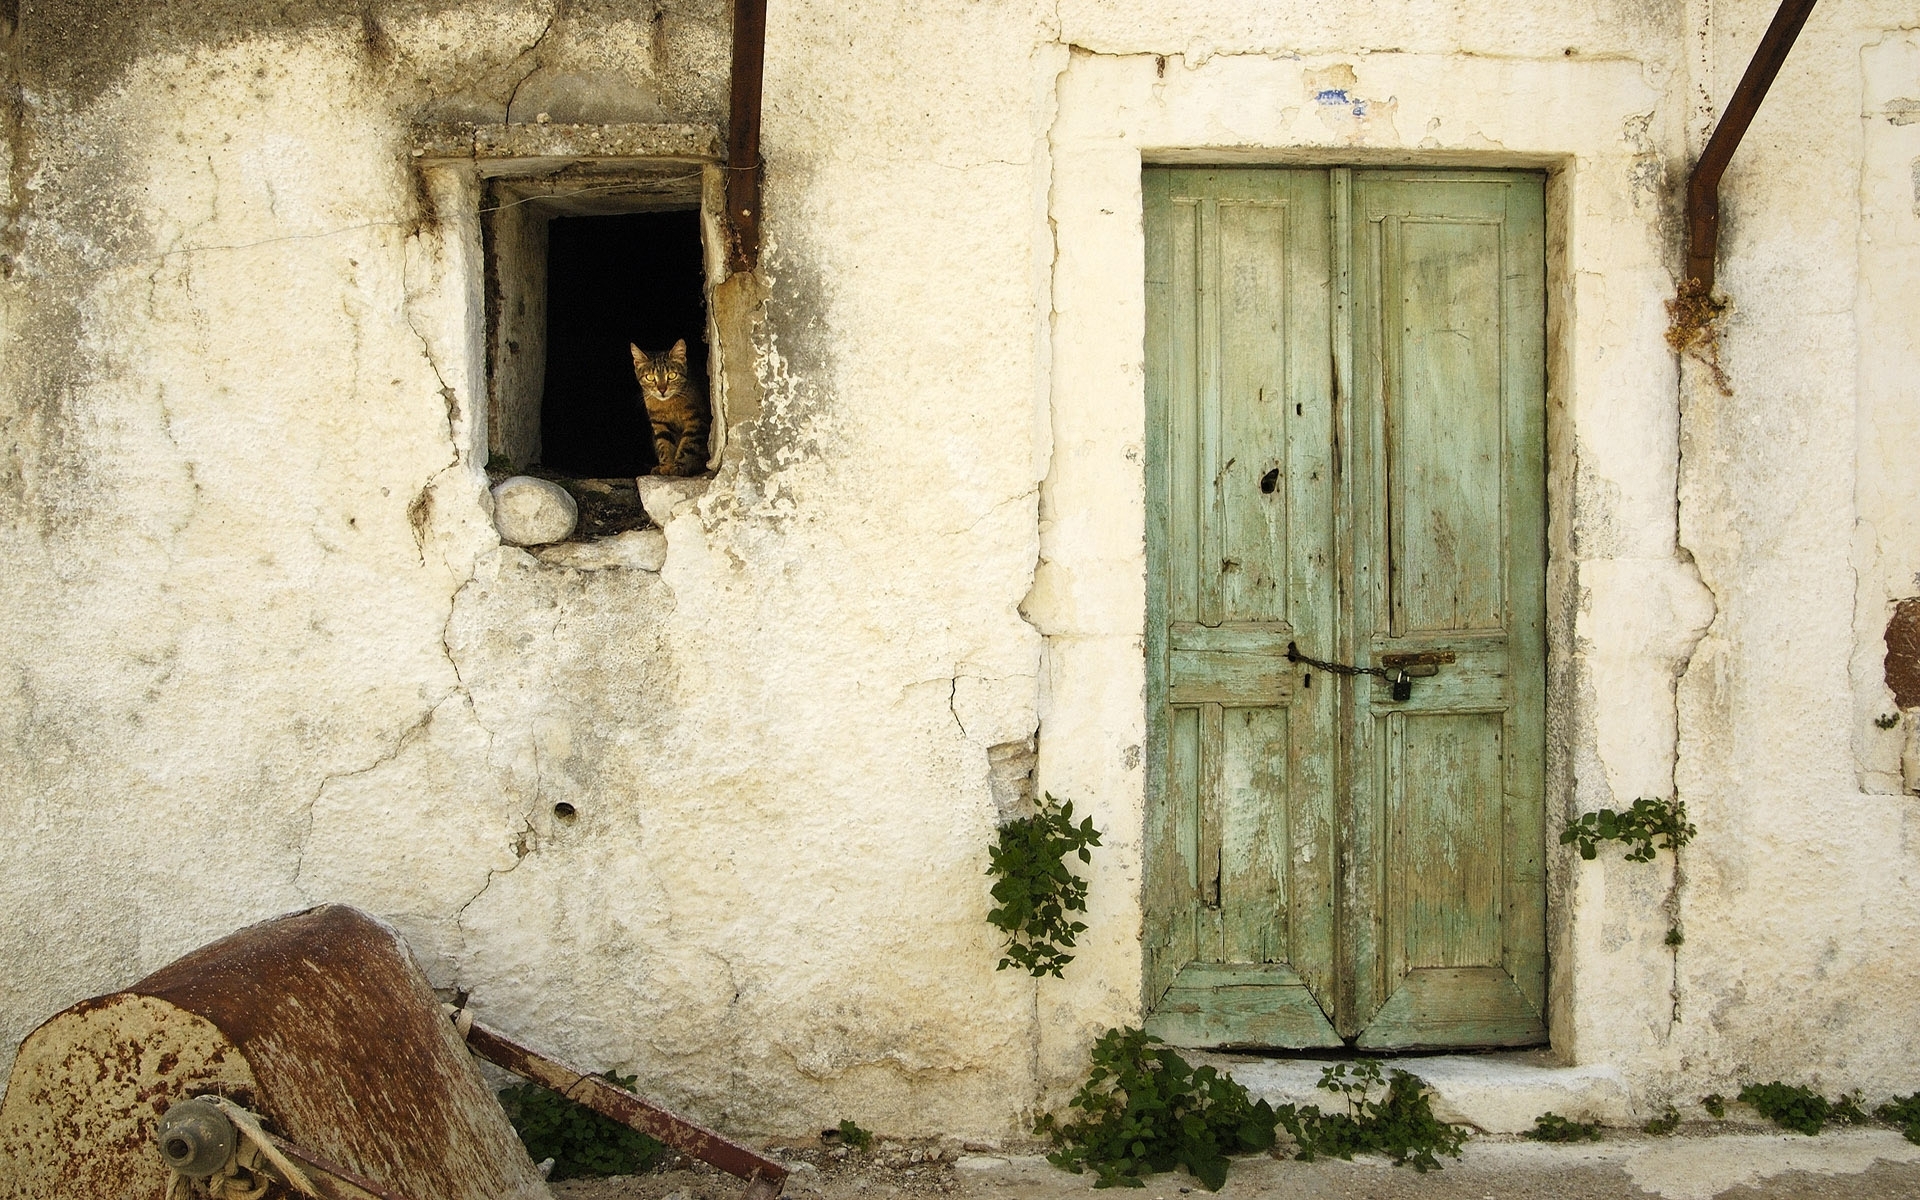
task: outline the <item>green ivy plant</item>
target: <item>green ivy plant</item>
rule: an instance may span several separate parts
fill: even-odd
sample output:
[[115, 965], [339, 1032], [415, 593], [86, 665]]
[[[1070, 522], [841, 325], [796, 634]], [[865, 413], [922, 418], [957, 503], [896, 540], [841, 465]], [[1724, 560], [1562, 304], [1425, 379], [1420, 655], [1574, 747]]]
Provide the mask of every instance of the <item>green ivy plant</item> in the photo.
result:
[[1253, 1101], [1244, 1086], [1210, 1066], [1193, 1067], [1159, 1040], [1137, 1029], [1110, 1029], [1094, 1043], [1089, 1076], [1068, 1105], [1080, 1114], [1062, 1122], [1049, 1113], [1036, 1122], [1034, 1132], [1048, 1136], [1057, 1149], [1047, 1157], [1055, 1166], [1078, 1173], [1090, 1167], [1097, 1175], [1095, 1187], [1143, 1187], [1143, 1176], [1184, 1166], [1208, 1190], [1217, 1191], [1226, 1179], [1230, 1155], [1270, 1149], [1275, 1143], [1276, 1112], [1265, 1100]]
[[1920, 1091], [1904, 1098], [1898, 1097], [1873, 1109], [1871, 1117], [1861, 1105], [1859, 1093], [1844, 1094], [1836, 1100], [1830, 1100], [1807, 1086], [1791, 1085], [1776, 1080], [1765, 1084], [1750, 1084], [1743, 1087], [1737, 1097], [1779, 1127], [1810, 1136], [1818, 1135], [1827, 1124], [1857, 1125], [1875, 1119], [1901, 1128], [1906, 1139], [1920, 1145]]
[[[1560, 844], [1575, 844], [1583, 860], [1595, 860], [1601, 841], [1618, 841], [1628, 846], [1627, 861], [1652, 861], [1657, 849], [1679, 850], [1697, 833], [1694, 826], [1686, 822], [1684, 803], [1678, 799], [1642, 798], [1635, 801], [1630, 810], [1619, 812], [1605, 808], [1584, 815], [1565, 829], [1560, 836]], [[1662, 839], [1656, 848], [1654, 838]]]
[[1061, 968], [1074, 958], [1067, 951], [1087, 927], [1069, 916], [1086, 910], [1087, 882], [1068, 869], [1066, 858], [1075, 854], [1082, 863], [1090, 863], [1090, 848], [1101, 843], [1090, 816], [1075, 826], [1071, 801], [1063, 805], [1047, 794], [1036, 815], [1001, 826], [997, 845], [991, 849], [988, 874], [996, 879], [990, 891], [996, 906], [987, 915], [988, 922], [1007, 934], [1007, 944], [996, 969], [1018, 966], [1036, 977], [1047, 975], [1062, 977]]
[[1567, 1143], [1585, 1140], [1599, 1141], [1601, 1136], [1596, 1123], [1573, 1121], [1550, 1111], [1537, 1117], [1534, 1128], [1523, 1132], [1522, 1136], [1531, 1140], [1553, 1143]]
[[836, 1130], [825, 1131], [834, 1139], [855, 1150], [866, 1151], [871, 1149], [874, 1143], [873, 1134], [850, 1119], [844, 1119], [839, 1122]]
[[[555, 1160], [550, 1176], [555, 1181], [571, 1178], [638, 1174], [650, 1168], [664, 1153], [665, 1147], [656, 1140], [542, 1086], [529, 1083], [508, 1087], [500, 1093], [501, 1104], [533, 1161]], [[637, 1078], [608, 1071], [600, 1077], [620, 1088], [631, 1090]]]
[[[1376, 1152], [1390, 1156], [1396, 1165], [1412, 1165], [1419, 1173], [1441, 1168], [1436, 1153], [1458, 1158], [1467, 1131], [1438, 1120], [1432, 1112], [1430, 1094], [1418, 1078], [1400, 1069], [1383, 1078], [1378, 1062], [1365, 1061], [1354, 1064], [1340, 1063], [1324, 1068], [1316, 1087], [1341, 1096], [1346, 1112], [1325, 1114], [1316, 1106], [1281, 1105], [1276, 1111], [1277, 1120], [1296, 1142], [1295, 1156], [1304, 1162], [1326, 1155], [1348, 1160], [1357, 1152]], [[1384, 1094], [1378, 1101], [1371, 1097], [1384, 1086]]]
[[1920, 1144], [1920, 1091], [1903, 1098], [1897, 1097], [1875, 1109], [1873, 1114], [1876, 1119], [1901, 1127], [1905, 1138], [1912, 1143]]

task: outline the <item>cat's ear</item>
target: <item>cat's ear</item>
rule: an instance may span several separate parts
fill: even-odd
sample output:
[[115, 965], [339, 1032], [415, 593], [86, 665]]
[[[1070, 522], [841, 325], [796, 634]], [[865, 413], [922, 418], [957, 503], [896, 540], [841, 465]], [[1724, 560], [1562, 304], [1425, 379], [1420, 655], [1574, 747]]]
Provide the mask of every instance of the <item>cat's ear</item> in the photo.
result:
[[685, 338], [676, 341], [669, 353], [670, 362], [683, 367], [687, 361], [687, 348]]
[[644, 369], [647, 364], [647, 355], [634, 344], [630, 343], [630, 350], [636, 371]]

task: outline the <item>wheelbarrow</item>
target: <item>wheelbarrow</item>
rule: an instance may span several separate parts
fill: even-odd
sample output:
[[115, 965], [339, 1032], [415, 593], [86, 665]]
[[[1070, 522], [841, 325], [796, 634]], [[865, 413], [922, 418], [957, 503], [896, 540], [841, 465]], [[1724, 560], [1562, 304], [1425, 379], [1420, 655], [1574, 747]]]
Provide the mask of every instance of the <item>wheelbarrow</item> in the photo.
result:
[[0, 1197], [12, 1200], [264, 1200], [293, 1194], [327, 1200], [551, 1200], [549, 1191], [473, 1060], [476, 1054], [748, 1182], [747, 1200], [775, 1200], [787, 1179], [784, 1166], [601, 1079], [568, 1067], [472, 1020], [469, 1012], [440, 1004], [396, 931], [356, 908], [330, 905], [256, 924], [193, 952], [120, 992], [82, 1001], [47, 1020], [21, 1043], [0, 1108]]

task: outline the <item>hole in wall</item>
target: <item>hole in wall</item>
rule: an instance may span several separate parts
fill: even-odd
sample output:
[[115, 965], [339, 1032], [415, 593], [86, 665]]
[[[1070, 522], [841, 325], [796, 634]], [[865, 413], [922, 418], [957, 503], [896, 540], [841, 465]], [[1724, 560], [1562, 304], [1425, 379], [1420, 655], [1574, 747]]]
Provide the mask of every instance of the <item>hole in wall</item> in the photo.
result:
[[553, 807], [553, 815], [563, 823], [571, 823], [577, 816], [577, 810], [571, 803], [562, 801], [557, 803]]

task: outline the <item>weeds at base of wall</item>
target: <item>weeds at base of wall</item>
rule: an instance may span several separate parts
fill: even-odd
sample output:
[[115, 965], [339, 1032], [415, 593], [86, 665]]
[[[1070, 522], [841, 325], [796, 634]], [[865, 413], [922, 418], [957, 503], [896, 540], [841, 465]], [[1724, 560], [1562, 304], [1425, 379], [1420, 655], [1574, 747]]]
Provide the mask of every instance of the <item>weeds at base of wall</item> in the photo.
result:
[[[1902, 1129], [1905, 1139], [1920, 1145], [1920, 1092], [1896, 1098], [1873, 1109], [1871, 1115], [1861, 1106], [1859, 1092], [1846, 1094], [1832, 1101], [1810, 1088], [1776, 1081], [1745, 1085], [1737, 1099], [1782, 1129], [1815, 1137], [1830, 1123], [1851, 1126], [1876, 1121]], [[1549, 1142], [1599, 1140], [1600, 1135], [1596, 1124], [1569, 1121], [1549, 1111], [1536, 1119], [1535, 1128], [1522, 1135], [1530, 1139]], [[1673, 1133], [1680, 1123], [1680, 1113], [1669, 1104], [1662, 1115], [1643, 1124], [1642, 1131], [1659, 1137]], [[1700, 1105], [1715, 1121], [1727, 1117], [1727, 1099], [1719, 1093], [1710, 1093], [1700, 1098]]]
[[1090, 864], [1090, 848], [1101, 843], [1090, 816], [1075, 826], [1071, 800], [1062, 805], [1048, 793], [1034, 816], [1007, 823], [1000, 828], [996, 847], [991, 848], [988, 874], [996, 879], [990, 894], [997, 905], [986, 914], [989, 923], [1007, 934], [1006, 947], [996, 969], [1018, 966], [1034, 976], [1062, 977], [1061, 968], [1074, 958], [1066, 950], [1087, 927], [1069, 918], [1072, 913], [1086, 911], [1087, 882], [1069, 870], [1066, 861], [1071, 854]]
[[[1345, 1063], [1324, 1068], [1316, 1087], [1342, 1095], [1347, 1112], [1323, 1115], [1317, 1106], [1281, 1105], [1277, 1111], [1279, 1123], [1296, 1141], [1295, 1157], [1308, 1162], [1323, 1154], [1349, 1161], [1356, 1152], [1386, 1153], [1396, 1165], [1411, 1165], [1420, 1173], [1441, 1168], [1436, 1155], [1458, 1156], [1467, 1135], [1466, 1129], [1441, 1122], [1432, 1112], [1430, 1094], [1418, 1078], [1403, 1070], [1394, 1070], [1384, 1080], [1377, 1062], [1357, 1063], [1350, 1074]], [[1370, 1095], [1385, 1083], [1385, 1095], [1376, 1102]]]
[[[556, 1181], [572, 1178], [639, 1174], [661, 1159], [666, 1147], [656, 1140], [537, 1084], [512, 1085], [498, 1096], [510, 1122], [534, 1161], [554, 1160], [549, 1178]], [[637, 1078], [608, 1071], [599, 1076], [617, 1087], [631, 1090]]]
[[1522, 1136], [1529, 1140], [1551, 1143], [1568, 1143], [1580, 1141], [1598, 1141], [1601, 1137], [1597, 1123], [1573, 1121], [1549, 1111], [1537, 1117], [1533, 1128], [1523, 1132]]
[[1245, 1087], [1210, 1066], [1192, 1067], [1173, 1050], [1139, 1029], [1109, 1029], [1093, 1045], [1089, 1076], [1068, 1105], [1084, 1114], [1063, 1122], [1047, 1113], [1035, 1123], [1034, 1132], [1049, 1137], [1057, 1149], [1047, 1157], [1054, 1165], [1077, 1174], [1090, 1167], [1096, 1174], [1095, 1187], [1143, 1187], [1146, 1175], [1183, 1167], [1212, 1192], [1225, 1182], [1231, 1155], [1273, 1148], [1278, 1115], [1266, 1101], [1252, 1101]]
[[1253, 1101], [1244, 1086], [1209, 1066], [1191, 1067], [1174, 1051], [1140, 1030], [1112, 1029], [1095, 1042], [1089, 1077], [1069, 1105], [1085, 1115], [1063, 1122], [1049, 1114], [1036, 1121], [1035, 1132], [1049, 1136], [1057, 1148], [1048, 1158], [1057, 1166], [1077, 1173], [1091, 1167], [1098, 1176], [1095, 1187], [1144, 1186], [1143, 1176], [1183, 1165], [1210, 1191], [1225, 1183], [1230, 1155], [1278, 1148], [1277, 1130], [1284, 1129], [1294, 1142], [1293, 1156], [1304, 1162], [1327, 1156], [1350, 1160], [1356, 1153], [1377, 1152], [1422, 1172], [1440, 1167], [1436, 1155], [1458, 1156], [1467, 1130], [1441, 1122], [1432, 1113], [1430, 1094], [1418, 1078], [1398, 1069], [1385, 1079], [1377, 1062], [1339, 1063], [1324, 1068], [1317, 1087], [1341, 1096], [1347, 1111], [1327, 1114], [1318, 1107]]
[[870, 1131], [866, 1130], [850, 1119], [842, 1119], [836, 1128], [822, 1131], [822, 1142], [829, 1144], [837, 1143], [858, 1151], [869, 1151], [874, 1145], [874, 1136]]
[[1812, 1089], [1775, 1080], [1765, 1084], [1751, 1084], [1742, 1088], [1737, 1098], [1781, 1128], [1811, 1136], [1819, 1134], [1827, 1124], [1850, 1125], [1865, 1124], [1871, 1119], [1901, 1128], [1907, 1140], [1920, 1145], [1920, 1091], [1906, 1097], [1898, 1097], [1873, 1109], [1871, 1116], [1861, 1106], [1858, 1092], [1845, 1094], [1836, 1100], [1829, 1100]]

